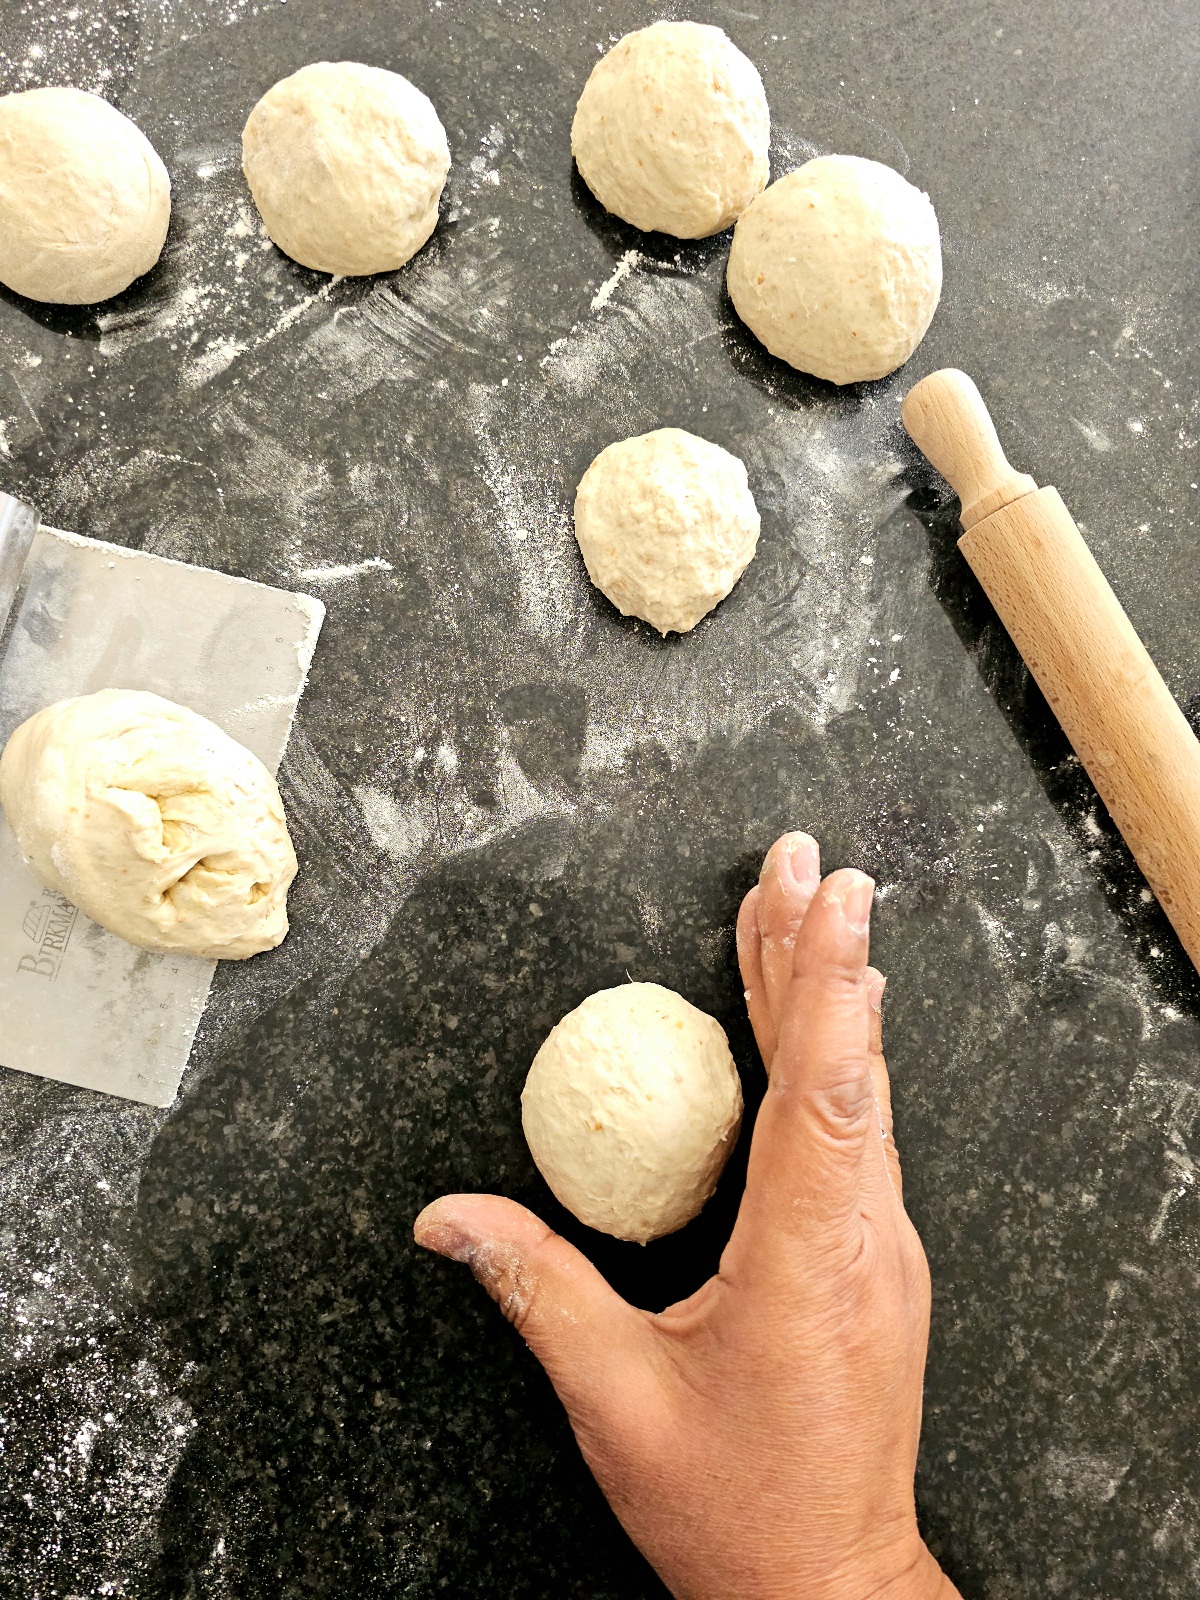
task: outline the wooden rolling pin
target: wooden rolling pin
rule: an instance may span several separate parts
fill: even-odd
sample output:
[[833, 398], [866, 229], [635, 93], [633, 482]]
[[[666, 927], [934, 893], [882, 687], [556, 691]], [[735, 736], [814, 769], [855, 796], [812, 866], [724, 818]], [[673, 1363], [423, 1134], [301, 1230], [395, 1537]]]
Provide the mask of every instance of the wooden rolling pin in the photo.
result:
[[1010, 634], [1195, 965], [1200, 970], [1200, 745], [1093, 557], [1058, 492], [1011, 468], [1002, 450], [993, 424], [974, 382], [963, 372], [943, 369], [918, 382], [903, 402], [902, 421], [913, 440], [960, 496], [964, 532], [958, 544]]

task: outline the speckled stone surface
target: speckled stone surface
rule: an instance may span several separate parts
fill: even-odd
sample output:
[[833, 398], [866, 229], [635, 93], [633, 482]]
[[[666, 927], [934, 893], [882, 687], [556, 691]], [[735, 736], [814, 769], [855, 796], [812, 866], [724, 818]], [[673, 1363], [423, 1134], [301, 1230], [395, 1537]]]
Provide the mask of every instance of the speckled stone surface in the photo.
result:
[[[0, 89], [66, 81], [101, 90], [143, 126], [171, 168], [176, 207], [164, 261], [108, 307], [60, 311], [0, 295], [0, 474], [59, 525], [322, 595], [330, 613], [282, 781], [303, 864], [287, 946], [220, 974], [178, 1104], [166, 1115], [12, 1074], [0, 1075], [0, 1592], [10, 1597], [658, 1596], [662, 1591], [603, 1506], [541, 1372], [464, 1271], [414, 1251], [411, 1218], [437, 1192], [486, 1186], [533, 1204], [643, 1305], [667, 1304], [712, 1270], [738, 1200], [745, 1142], [700, 1221], [644, 1251], [586, 1234], [551, 1204], [520, 1138], [518, 1088], [542, 1036], [584, 994], [629, 975], [673, 985], [728, 1027], [752, 1111], [761, 1090], [731, 950], [734, 912], [773, 836], [797, 824], [880, 881], [874, 957], [890, 977], [886, 1024], [909, 1201], [931, 1257], [935, 1298], [918, 1500], [926, 1533], [968, 1600], [1184, 1600], [1200, 1591], [1197, 1365], [1200, 987], [954, 547], [955, 506], [901, 436], [898, 401], [917, 376], [951, 363], [976, 375], [1017, 465], [1060, 488], [1179, 699], [1200, 709], [1195, 154], [1200, 15], [1184, 0], [1131, 4], [696, 4], [761, 66], [773, 113], [775, 174], [822, 150], [890, 161], [932, 194], [945, 235], [945, 300], [908, 370], [842, 393], [781, 369], [738, 327], [721, 284], [727, 239], [677, 246], [605, 218], [572, 175], [567, 134], [574, 99], [599, 50], [659, 13], [630, 3], [129, 0], [123, 8], [9, 1], [0, 44]], [[238, 171], [238, 134], [251, 104], [277, 77], [322, 56], [397, 67], [432, 96], [455, 159], [437, 236], [392, 278], [333, 284], [286, 261], [263, 239]], [[569, 528], [574, 483], [603, 443], [660, 423], [690, 427], [744, 456], [763, 517], [761, 552], [728, 602], [682, 641], [622, 620], [587, 586]]]

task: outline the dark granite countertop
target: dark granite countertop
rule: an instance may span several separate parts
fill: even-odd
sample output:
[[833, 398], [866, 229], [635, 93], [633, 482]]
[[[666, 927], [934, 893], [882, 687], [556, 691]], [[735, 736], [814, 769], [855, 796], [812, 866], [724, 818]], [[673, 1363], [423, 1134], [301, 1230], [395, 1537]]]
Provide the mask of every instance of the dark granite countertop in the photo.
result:
[[[171, 169], [176, 205], [166, 256], [147, 280], [104, 308], [61, 312], [0, 295], [0, 479], [59, 525], [321, 595], [330, 613], [281, 782], [302, 858], [291, 939], [275, 955], [221, 971], [179, 1101], [169, 1114], [0, 1073], [0, 1591], [5, 1597], [650, 1596], [662, 1593], [599, 1499], [541, 1371], [466, 1274], [413, 1249], [411, 1218], [437, 1192], [486, 1186], [534, 1204], [644, 1305], [663, 1305], [712, 1270], [738, 1198], [739, 1161], [698, 1223], [644, 1251], [586, 1234], [550, 1202], [521, 1141], [517, 1093], [536, 1045], [564, 1010], [625, 974], [673, 985], [728, 1026], [752, 1107], [761, 1089], [733, 962], [733, 913], [772, 837], [798, 824], [880, 880], [874, 957], [889, 975], [888, 1035], [909, 1201], [930, 1256], [936, 1294], [918, 1498], [925, 1531], [968, 1600], [1183, 1600], [1200, 1592], [1200, 1473], [1197, 1469], [1199, 984], [954, 547], [955, 507], [901, 435], [898, 402], [916, 376], [951, 363], [976, 375], [1017, 465], [1058, 486], [1179, 699], [1200, 709], [1196, 147], [1200, 14], [1189, 2], [697, 4], [684, 14], [720, 23], [763, 70], [774, 121], [776, 173], [820, 150], [888, 160], [933, 195], [945, 237], [945, 299], [908, 370], [841, 393], [771, 362], [738, 325], [722, 288], [726, 239], [682, 245], [614, 223], [571, 177], [570, 110], [600, 49], [660, 13], [628, 1], [129, 0], [122, 6], [9, 0], [0, 90], [64, 81], [102, 91], [145, 128]], [[321, 56], [401, 69], [434, 98], [455, 157], [439, 233], [408, 269], [382, 280], [332, 283], [287, 261], [264, 240], [239, 173], [239, 132], [250, 105], [277, 77]], [[570, 533], [569, 504], [581, 467], [612, 438], [672, 422], [741, 453], [764, 517], [760, 554], [729, 601], [687, 638], [659, 641], [589, 590]]]

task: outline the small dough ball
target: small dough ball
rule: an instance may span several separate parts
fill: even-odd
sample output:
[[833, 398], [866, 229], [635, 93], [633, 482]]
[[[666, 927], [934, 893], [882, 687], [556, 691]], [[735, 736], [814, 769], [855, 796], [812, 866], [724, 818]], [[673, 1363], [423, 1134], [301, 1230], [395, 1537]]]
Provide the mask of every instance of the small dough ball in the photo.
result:
[[170, 182], [164, 163], [136, 125], [99, 96], [69, 87], [47, 87], [0, 96], [0, 280], [12, 291], [41, 302], [87, 305], [113, 297], [153, 267], [161, 254], [170, 218]]
[[259, 759], [202, 716], [156, 695], [139, 691], [107, 690], [53, 704], [18, 726], [0, 757], [0, 801], [23, 855], [38, 876], [102, 926], [138, 947], [215, 958], [244, 958], [279, 945], [288, 931], [285, 896], [298, 869], [277, 786]]
[[723, 1030], [717, 1022], [672, 991], [653, 983], [632, 983], [593, 994], [558, 1023], [535, 1056], [522, 1095], [522, 1124], [534, 1161], [558, 1200], [586, 1225], [640, 1244], [680, 1229], [697, 1215], [713, 1192], [736, 1138], [742, 1115], [741, 1085]]
[[345, 276], [361, 276], [394, 270], [409, 260], [432, 235], [451, 158], [445, 132], [430, 99], [398, 73], [350, 62], [317, 62], [276, 83], [253, 107], [243, 132], [243, 171], [269, 236], [282, 251], [309, 269]]
[[834, 155], [813, 159], [767, 188], [737, 221], [728, 264], [727, 286], [738, 315], [773, 355], [816, 377], [842, 385], [882, 378], [908, 360], [927, 330], [941, 295], [942, 267], [938, 222], [929, 197], [884, 164], [853, 156]]
[[717, 27], [690, 22], [662, 21], [624, 36], [593, 69], [580, 97], [572, 125], [572, 152], [583, 180], [604, 207], [639, 229], [658, 230], [683, 238], [703, 238], [729, 227], [768, 181], [769, 110], [756, 66]]
[[574, 510], [576, 536], [590, 579], [623, 614], [639, 617], [663, 633], [689, 631], [730, 592], [755, 553], [761, 524], [743, 461], [721, 447], [678, 428], [663, 428], [607, 446], [592, 462], [578, 486]]

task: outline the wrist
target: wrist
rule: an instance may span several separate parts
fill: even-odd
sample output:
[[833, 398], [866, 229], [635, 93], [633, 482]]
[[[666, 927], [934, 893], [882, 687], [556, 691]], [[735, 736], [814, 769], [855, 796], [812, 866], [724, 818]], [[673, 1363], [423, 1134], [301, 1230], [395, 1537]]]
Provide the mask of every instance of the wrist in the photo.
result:
[[924, 1542], [920, 1541], [911, 1563], [899, 1574], [876, 1589], [864, 1592], [860, 1600], [961, 1600], [959, 1592], [946, 1576]]
[[[962, 1600], [956, 1589], [945, 1576], [936, 1560], [914, 1529], [911, 1543], [906, 1539], [891, 1547], [884, 1556], [863, 1562], [861, 1558], [821, 1588], [819, 1600]], [[814, 1592], [810, 1586], [794, 1600], [814, 1600]]]

